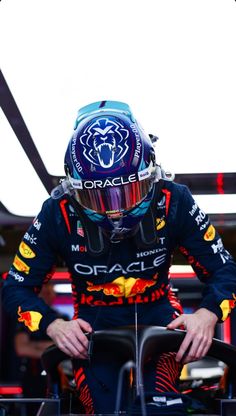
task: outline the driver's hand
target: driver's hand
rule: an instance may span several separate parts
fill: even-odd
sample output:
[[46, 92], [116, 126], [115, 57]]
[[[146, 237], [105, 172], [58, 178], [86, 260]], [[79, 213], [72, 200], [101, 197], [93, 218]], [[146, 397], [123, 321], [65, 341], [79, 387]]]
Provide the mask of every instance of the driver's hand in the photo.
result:
[[57, 319], [47, 326], [47, 334], [54, 342], [58, 347], [61, 350], [68, 355], [75, 358], [88, 359], [88, 340], [84, 332], [90, 333], [93, 331], [89, 323], [81, 319], [78, 319], [69, 321], [65, 321], [61, 319]]
[[184, 326], [184, 328], [187, 332], [181, 345], [176, 355], [176, 361], [180, 362], [184, 364], [201, 359], [206, 355], [211, 345], [214, 332], [215, 326], [219, 318], [212, 312], [204, 308], [201, 308], [192, 314], [183, 314], [174, 320], [169, 324], [167, 326], [168, 329], [176, 329]]

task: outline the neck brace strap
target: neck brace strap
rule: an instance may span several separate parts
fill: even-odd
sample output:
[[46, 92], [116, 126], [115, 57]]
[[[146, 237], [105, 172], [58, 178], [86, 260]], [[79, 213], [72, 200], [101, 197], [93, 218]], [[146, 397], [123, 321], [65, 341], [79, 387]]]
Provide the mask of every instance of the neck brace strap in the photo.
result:
[[85, 213], [83, 209], [73, 196], [67, 195], [69, 201], [72, 206], [77, 214], [79, 215], [82, 226], [84, 230], [85, 237], [87, 245], [87, 250], [89, 254], [95, 257], [99, 256], [108, 252], [109, 244], [109, 240], [105, 239], [101, 228], [97, 226], [97, 224], [92, 221]]
[[158, 240], [156, 225], [156, 210], [157, 204], [163, 185], [163, 180], [159, 180], [158, 182], [154, 184], [154, 192], [152, 200], [148, 210], [139, 224], [138, 229], [134, 237], [134, 240], [138, 248], [142, 249], [149, 248], [157, 242]]

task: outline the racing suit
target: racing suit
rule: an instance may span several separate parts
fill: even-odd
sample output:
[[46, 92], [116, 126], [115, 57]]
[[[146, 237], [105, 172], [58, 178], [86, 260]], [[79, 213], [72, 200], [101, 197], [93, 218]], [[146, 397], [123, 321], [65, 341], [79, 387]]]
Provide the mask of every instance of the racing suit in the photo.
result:
[[[89, 322], [94, 330], [134, 324], [134, 306], [137, 306], [139, 324], [165, 326], [183, 311], [172, 290], [169, 275], [169, 270], [172, 260], [173, 252], [177, 246], [205, 286], [202, 300], [200, 306], [214, 312], [220, 321], [225, 320], [235, 304], [236, 284], [236, 265], [230, 254], [225, 249], [221, 239], [208, 217], [198, 206], [186, 186], [165, 181], [155, 208], [155, 217], [158, 240], [152, 247], [147, 249], [140, 249], [132, 238], [127, 238], [115, 243], [110, 243], [109, 252], [96, 257], [91, 256], [87, 250], [83, 227], [79, 217], [65, 195], [57, 200], [50, 198], [45, 201], [41, 211], [23, 237], [3, 287], [3, 298], [6, 309], [12, 313], [32, 331], [46, 331], [48, 325], [57, 317], [55, 312], [37, 297], [37, 292], [43, 283], [52, 277], [58, 256], [63, 259], [71, 275], [74, 307], [74, 318], [81, 318]], [[86, 413], [93, 413], [94, 409], [104, 411], [110, 410], [100, 404], [108, 403], [109, 399], [104, 400], [101, 390], [98, 395], [100, 399], [96, 398], [96, 379], [83, 374], [81, 368], [75, 365], [75, 377], [80, 393], [80, 399], [87, 402]], [[171, 365], [172, 373], [161, 379], [155, 378], [155, 388], [160, 391], [169, 389], [175, 390], [174, 379], [178, 378], [180, 367], [173, 358]], [[115, 380], [107, 377], [103, 374], [106, 385], [111, 386]], [[110, 403], [114, 403], [114, 390]]]

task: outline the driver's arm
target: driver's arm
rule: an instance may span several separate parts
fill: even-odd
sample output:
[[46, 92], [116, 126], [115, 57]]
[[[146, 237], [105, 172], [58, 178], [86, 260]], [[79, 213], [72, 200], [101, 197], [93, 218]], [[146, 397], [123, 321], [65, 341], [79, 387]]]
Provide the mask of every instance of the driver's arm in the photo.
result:
[[185, 187], [181, 202], [178, 207], [178, 213], [176, 217], [176, 225], [180, 250], [194, 270], [199, 278], [205, 285], [202, 300], [198, 310], [193, 314], [184, 314], [168, 325], [168, 329], [173, 329], [183, 327], [187, 330], [187, 334], [177, 354], [176, 359], [185, 363], [205, 356], [211, 345], [216, 323], [221, 322], [226, 319], [231, 310], [235, 306], [236, 294], [236, 264], [232, 257], [224, 247], [221, 239], [208, 217], [197, 205], [187, 187]]

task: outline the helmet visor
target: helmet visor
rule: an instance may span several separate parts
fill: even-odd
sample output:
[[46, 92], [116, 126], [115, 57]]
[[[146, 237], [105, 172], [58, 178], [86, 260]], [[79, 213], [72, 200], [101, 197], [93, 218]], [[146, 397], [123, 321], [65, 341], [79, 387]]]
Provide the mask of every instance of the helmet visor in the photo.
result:
[[147, 195], [151, 188], [153, 182], [150, 178], [143, 180], [130, 183], [118, 186], [108, 187], [96, 189], [86, 189], [76, 190], [76, 197], [79, 203], [84, 207], [92, 210], [98, 213], [103, 214], [111, 212], [122, 212], [126, 210], [130, 210], [142, 201]]

